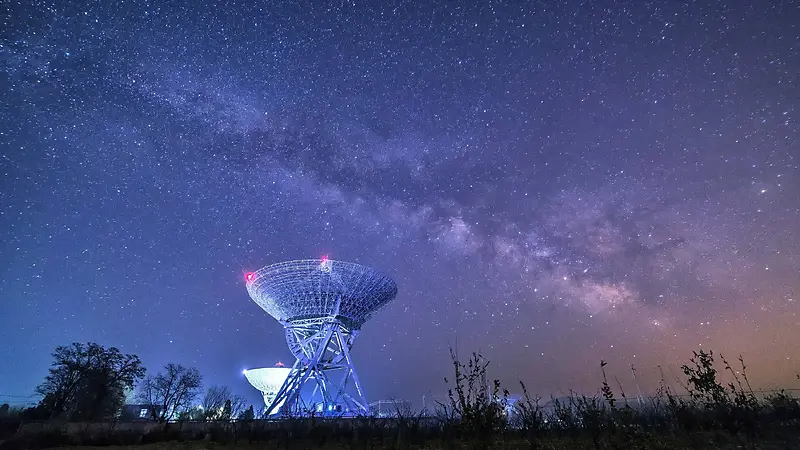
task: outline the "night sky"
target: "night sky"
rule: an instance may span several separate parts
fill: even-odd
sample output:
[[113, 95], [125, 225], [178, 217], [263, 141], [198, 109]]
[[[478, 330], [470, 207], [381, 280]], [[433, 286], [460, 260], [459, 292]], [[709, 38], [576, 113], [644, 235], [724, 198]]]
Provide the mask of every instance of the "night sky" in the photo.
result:
[[46, 374], [55, 346], [89, 340], [138, 354], [152, 373], [169, 361], [199, 368], [208, 384], [224, 384], [258, 402], [240, 370], [291, 362], [280, 325], [248, 298], [242, 274], [274, 262], [323, 256], [373, 266], [393, 276], [399, 287], [397, 299], [365, 326], [352, 352], [369, 400], [401, 396], [417, 402], [424, 393], [441, 394], [451, 369], [447, 348], [454, 345], [462, 355], [479, 350], [493, 362], [492, 372], [515, 391], [520, 378], [539, 394], [599, 389], [599, 360], [632, 392], [631, 364], [644, 391], [654, 391], [662, 370], [672, 378], [695, 349], [713, 349], [734, 360], [742, 353], [755, 386], [797, 388], [800, 360], [800, 7], [795, 1], [389, 2], [3, 1], [0, 57], [0, 395], [29, 395]]

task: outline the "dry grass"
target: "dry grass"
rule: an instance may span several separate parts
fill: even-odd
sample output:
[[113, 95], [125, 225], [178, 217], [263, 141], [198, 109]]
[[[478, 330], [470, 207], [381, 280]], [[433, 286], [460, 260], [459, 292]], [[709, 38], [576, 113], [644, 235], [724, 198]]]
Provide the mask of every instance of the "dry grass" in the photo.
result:
[[[13, 448], [75, 448], [82, 444], [100, 445], [104, 448], [149, 449], [305, 449], [400, 450], [423, 449], [529, 449], [533, 450], [586, 449], [800, 449], [800, 401], [785, 392], [758, 399], [750, 387], [744, 362], [740, 359], [741, 368], [736, 370], [722, 357], [723, 371], [718, 373], [713, 353], [698, 352], [683, 367], [687, 396], [679, 396], [664, 382], [656, 396], [642, 407], [630, 408], [621, 387], [616, 392], [608, 383], [604, 362], [600, 364], [601, 386], [596, 395], [550, 399], [545, 407], [540, 399], [529, 396], [523, 384], [524, 398], [518, 401], [511, 417], [506, 415], [508, 394], [499, 381], [487, 379], [488, 362], [476, 353], [464, 364], [453, 354], [454, 376], [451, 381], [448, 401], [439, 405], [434, 418], [398, 411], [398, 417], [389, 421], [366, 417], [338, 421], [303, 418], [289, 419], [277, 424], [258, 421], [173, 424], [152, 431], [128, 430], [67, 432], [57, 426], [29, 435], [19, 435], [0, 445], [0, 449]], [[726, 386], [720, 379], [720, 373], [729, 374], [730, 380]]]
[[[800, 439], [796, 438], [792, 439], [757, 442], [746, 444], [729, 437], [717, 435], [713, 434], [701, 434], [680, 439], [661, 437], [650, 442], [624, 446], [605, 446], [601, 448], [618, 449], [641, 449], [664, 450], [688, 449], [701, 450], [731, 450], [738, 449], [779, 450], [800, 448]], [[308, 449], [315, 448], [321, 450], [357, 449], [392, 450], [399, 448], [394, 445], [370, 445], [366, 446], [341, 444], [333, 444], [321, 446], [292, 445], [288, 447], [282, 444], [258, 442], [252, 443], [223, 444], [204, 441], [171, 441], [141, 445], [115, 446], [87, 446], [55, 447], [64, 449], [131, 450], [208, 450], [231, 449], [242, 450], [257, 449], [274, 450], [295, 449]], [[596, 450], [591, 439], [556, 438], [543, 440], [538, 448], [545, 450]], [[433, 442], [420, 446], [403, 447], [408, 449], [421, 450], [426, 449], [471, 450], [476, 448], [475, 443], [466, 441], [451, 443]], [[489, 448], [500, 450], [531, 449], [530, 443], [525, 440], [495, 441]]]

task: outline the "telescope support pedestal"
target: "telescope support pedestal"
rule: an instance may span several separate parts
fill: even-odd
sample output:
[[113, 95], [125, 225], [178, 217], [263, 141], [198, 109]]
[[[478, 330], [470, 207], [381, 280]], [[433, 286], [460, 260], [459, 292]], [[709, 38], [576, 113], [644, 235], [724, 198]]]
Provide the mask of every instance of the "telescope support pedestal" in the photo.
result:
[[[285, 400], [280, 412], [286, 415], [300, 413], [317, 412], [317, 405], [322, 405], [321, 415], [355, 415], [368, 413], [368, 406], [350, 355], [350, 348], [358, 332], [347, 328], [338, 320], [330, 317], [290, 322], [284, 324], [286, 335], [290, 348], [297, 357], [291, 371], [266, 411], [267, 416]], [[301, 394], [307, 383], [314, 383], [313, 393], [304, 400]], [[342, 411], [329, 411], [339, 405], [343, 407]], [[352, 396], [347, 390], [355, 391]]]

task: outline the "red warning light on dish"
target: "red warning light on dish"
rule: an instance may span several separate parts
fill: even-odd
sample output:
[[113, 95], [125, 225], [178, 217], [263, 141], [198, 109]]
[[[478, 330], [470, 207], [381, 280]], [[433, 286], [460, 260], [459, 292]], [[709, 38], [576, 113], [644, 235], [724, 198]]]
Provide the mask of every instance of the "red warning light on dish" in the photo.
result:
[[322, 263], [326, 263], [329, 259], [328, 255], [323, 255], [320, 260], [321, 260]]
[[255, 273], [253, 272], [249, 272], [245, 274], [245, 280], [247, 283], [251, 283], [255, 278]]

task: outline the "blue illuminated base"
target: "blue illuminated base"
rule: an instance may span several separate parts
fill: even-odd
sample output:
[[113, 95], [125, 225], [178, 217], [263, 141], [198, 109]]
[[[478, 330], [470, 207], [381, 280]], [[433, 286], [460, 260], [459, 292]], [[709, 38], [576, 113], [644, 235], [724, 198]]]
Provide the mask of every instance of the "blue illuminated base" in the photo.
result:
[[339, 417], [366, 415], [369, 410], [350, 355], [350, 349], [358, 331], [347, 326], [335, 316], [290, 321], [284, 324], [287, 343], [297, 358], [288, 376], [274, 398], [265, 411], [267, 417], [304, 417], [308, 416]]

